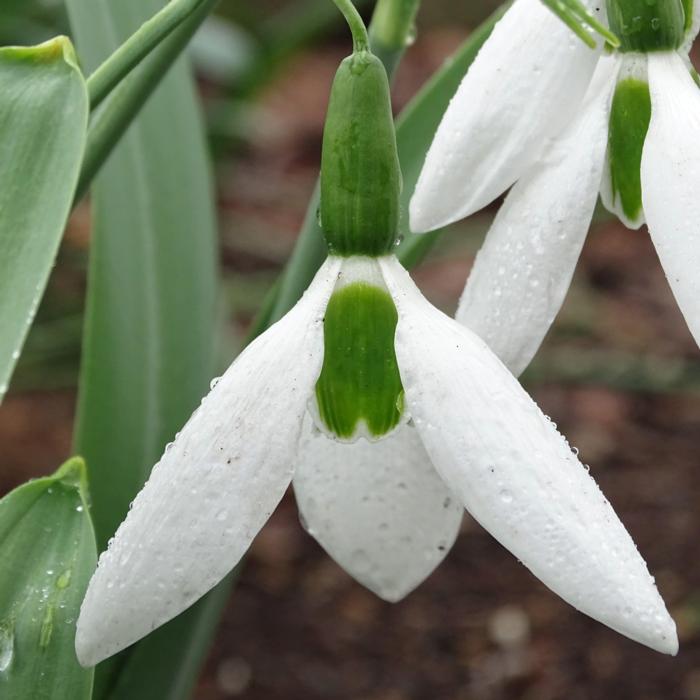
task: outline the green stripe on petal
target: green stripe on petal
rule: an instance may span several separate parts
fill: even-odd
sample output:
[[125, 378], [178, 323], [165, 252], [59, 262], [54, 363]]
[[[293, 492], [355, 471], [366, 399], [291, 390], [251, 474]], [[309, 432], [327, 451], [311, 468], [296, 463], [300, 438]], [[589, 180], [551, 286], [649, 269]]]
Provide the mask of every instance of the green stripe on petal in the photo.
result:
[[327, 428], [338, 437], [345, 440], [355, 438], [364, 423], [369, 437], [379, 438], [385, 435], [398, 425], [403, 412], [403, 390], [394, 349], [394, 339], [398, 316], [393, 300], [387, 292], [373, 285], [362, 282], [356, 282], [334, 292], [327, 308], [324, 323], [324, 341], [325, 351], [323, 368], [316, 386], [316, 396], [320, 418]]
[[635, 79], [625, 79], [618, 84], [613, 99], [610, 118], [608, 155], [610, 167], [612, 193], [614, 203], [619, 198], [623, 213], [632, 221], [637, 220], [642, 212], [642, 195], [640, 169], [643, 148], [651, 117], [651, 104], [648, 83]]

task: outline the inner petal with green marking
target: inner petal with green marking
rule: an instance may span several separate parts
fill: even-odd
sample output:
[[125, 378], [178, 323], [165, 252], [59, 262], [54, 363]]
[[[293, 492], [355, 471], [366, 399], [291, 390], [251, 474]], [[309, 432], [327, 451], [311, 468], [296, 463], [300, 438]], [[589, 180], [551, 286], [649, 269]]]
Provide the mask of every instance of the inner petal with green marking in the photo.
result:
[[404, 410], [403, 391], [394, 348], [394, 339], [398, 316], [393, 300], [386, 290], [371, 282], [353, 281], [345, 286], [337, 288], [329, 301], [324, 320], [324, 362], [316, 388], [318, 415], [324, 427], [338, 439], [350, 441], [364, 436], [370, 439], [379, 439], [393, 430], [400, 423]]
[[641, 162], [643, 149], [651, 117], [651, 102], [648, 84], [641, 80], [629, 78], [618, 83], [614, 96], [610, 116], [608, 154], [609, 160], [613, 201], [617, 201], [618, 197], [624, 214], [632, 221], [638, 220], [642, 213]]

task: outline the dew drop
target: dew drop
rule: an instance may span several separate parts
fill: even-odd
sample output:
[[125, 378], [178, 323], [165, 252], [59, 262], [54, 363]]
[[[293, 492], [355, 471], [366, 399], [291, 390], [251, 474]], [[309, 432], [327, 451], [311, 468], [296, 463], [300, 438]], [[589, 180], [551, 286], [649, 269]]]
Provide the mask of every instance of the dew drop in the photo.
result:
[[60, 589], [64, 589], [68, 587], [70, 583], [72, 572], [72, 570], [68, 569], [59, 576], [56, 582], [56, 586]]
[[501, 490], [499, 495], [502, 502], [506, 504], [510, 504], [513, 500], [513, 496], [511, 492], [506, 489], [502, 489], [504, 490]]
[[405, 46], [408, 47], [412, 46], [415, 42], [417, 37], [417, 28], [414, 23], [410, 28], [406, 36], [405, 42]]

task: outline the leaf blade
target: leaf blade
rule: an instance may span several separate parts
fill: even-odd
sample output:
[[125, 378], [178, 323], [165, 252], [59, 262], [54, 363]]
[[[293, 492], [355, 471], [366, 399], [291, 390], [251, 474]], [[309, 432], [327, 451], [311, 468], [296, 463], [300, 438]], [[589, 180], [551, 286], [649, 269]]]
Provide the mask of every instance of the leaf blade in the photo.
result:
[[75, 624], [84, 593], [96, 564], [96, 546], [94, 533], [88, 513], [84, 463], [79, 458], [68, 462], [53, 476], [28, 482], [0, 500], [0, 557], [4, 565], [0, 571], [0, 693], [4, 697], [44, 700], [89, 700], [92, 692], [93, 670], [79, 667], [74, 650]]
[[[215, 217], [203, 130], [187, 65], [181, 60], [163, 81], [97, 177], [93, 191], [94, 215], [88, 305], [76, 442], [97, 468], [94, 480], [95, 516], [101, 548], [115, 529], [164, 448], [195, 408], [212, 377], [217, 288]], [[216, 592], [128, 652], [98, 667], [95, 698], [185, 698], [194, 683], [214, 628], [209, 611], [217, 610], [228, 591], [224, 584]], [[117, 3], [95, 3], [91, 0], [68, 0], [69, 12], [84, 62], [93, 67], [162, 6], [157, 0], [127, 0]], [[150, 56], [126, 81], [134, 79], [158, 56]]]
[[69, 214], [86, 141], [88, 110], [86, 83], [77, 66], [72, 47], [64, 36], [35, 47], [0, 47], [0, 83], [3, 87], [0, 96], [0, 401], [5, 391], [48, 279]]

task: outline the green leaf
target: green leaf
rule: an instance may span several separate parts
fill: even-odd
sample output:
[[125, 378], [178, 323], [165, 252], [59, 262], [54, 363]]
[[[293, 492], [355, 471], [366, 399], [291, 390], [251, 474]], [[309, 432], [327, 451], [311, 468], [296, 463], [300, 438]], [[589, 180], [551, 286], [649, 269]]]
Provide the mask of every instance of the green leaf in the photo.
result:
[[85, 82], [77, 65], [71, 44], [64, 36], [35, 47], [0, 47], [0, 216], [0, 400], [5, 391], [50, 273], [70, 210], [85, 146], [88, 114], [88, 100]]
[[[94, 517], [101, 548], [123, 518], [130, 503], [164, 449], [206, 393], [213, 371], [217, 286], [215, 216], [202, 124], [187, 64], [180, 62], [158, 88], [96, 179], [93, 194], [94, 210], [85, 337], [80, 387], [76, 444], [94, 467], [93, 482]], [[97, 698], [185, 698], [206, 652], [213, 627], [208, 615], [226, 593], [225, 585], [198, 606], [113, 661], [98, 667]], [[122, 0], [106, 3], [89, 0], [67, 0], [83, 63], [97, 67], [116, 47], [162, 6], [158, 0]], [[147, 70], [151, 56], [126, 80], [138, 80], [139, 71]], [[167, 656], [161, 643], [168, 640]]]
[[88, 89], [91, 107], [93, 111], [125, 77], [179, 25], [199, 8], [207, 0], [171, 0], [156, 14], [147, 20], [126, 40], [88, 78]]
[[[126, 513], [129, 504], [165, 447], [190, 415], [205, 391], [213, 372], [211, 340], [214, 336], [217, 286], [215, 213], [201, 120], [187, 66], [180, 63], [164, 81], [98, 177], [93, 192], [94, 210], [84, 353], [79, 402], [76, 443], [93, 468], [92, 484], [94, 517], [100, 545], [104, 545]], [[131, 0], [108, 6], [88, 0], [69, 0], [68, 4], [83, 63], [94, 66], [159, 6], [158, 0]]]
[[[396, 252], [404, 265], [410, 267], [417, 263], [436, 241], [439, 232], [417, 236], [409, 233], [408, 204], [412, 195], [428, 149], [449, 102], [466, 72], [495, 25], [507, 8], [507, 4], [499, 9], [472, 34], [407, 106], [397, 122], [397, 143], [403, 176], [402, 211], [399, 230], [403, 241]], [[327, 251], [318, 221], [319, 195], [318, 187], [312, 197], [295, 249], [279, 283], [272, 292], [275, 296], [274, 304], [266, 301], [266, 319], [269, 326], [283, 316], [301, 296], [325, 258]], [[256, 323], [255, 330], [264, 330], [261, 323]]]
[[79, 667], [74, 650], [75, 627], [81, 603], [89, 580], [96, 566], [96, 543], [88, 512], [84, 461], [77, 458], [68, 462], [52, 476], [28, 482], [0, 500], [0, 673], [0, 697], [33, 700], [87, 700], [91, 697], [93, 670]]

